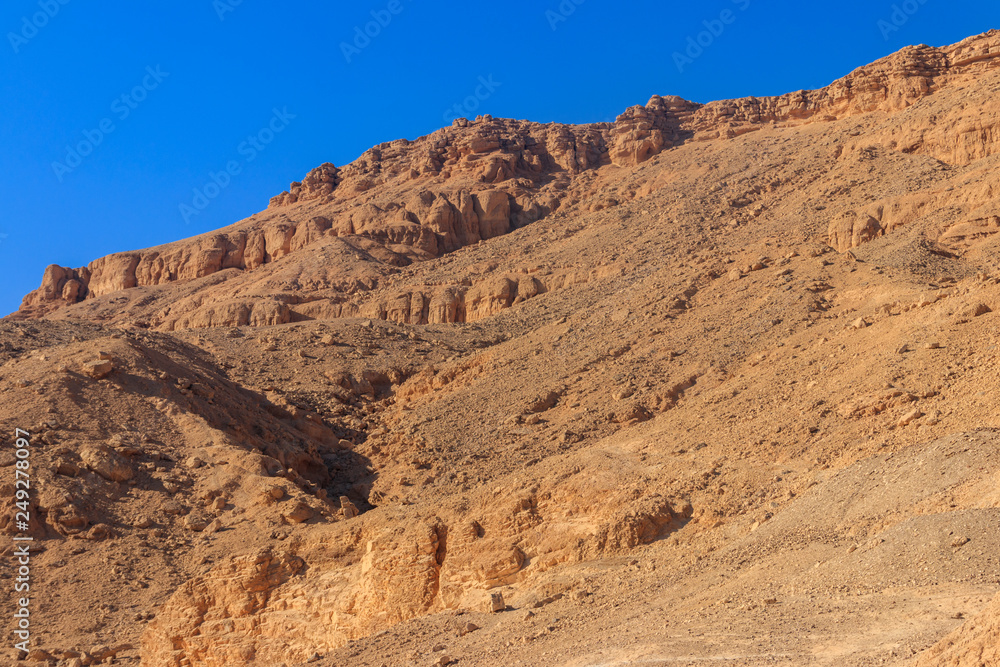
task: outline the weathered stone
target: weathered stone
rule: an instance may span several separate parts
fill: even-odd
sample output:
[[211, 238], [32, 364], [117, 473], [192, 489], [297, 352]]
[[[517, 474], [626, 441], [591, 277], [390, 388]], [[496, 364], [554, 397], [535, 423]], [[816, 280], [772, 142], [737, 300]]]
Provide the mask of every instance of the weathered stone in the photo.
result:
[[108, 360], [95, 360], [93, 361], [85, 362], [83, 366], [83, 372], [87, 375], [95, 379], [103, 379], [112, 373], [114, 369], [113, 363]]
[[285, 518], [294, 523], [302, 523], [310, 519], [316, 514], [315, 510], [303, 501], [296, 501], [284, 514]]
[[347, 496], [340, 496], [339, 499], [341, 509], [339, 510], [345, 519], [350, 519], [357, 516], [361, 513], [358, 509]]
[[898, 422], [899, 426], [906, 426], [910, 424], [918, 419], [924, 415], [919, 409], [913, 409], [905, 414], [900, 418]]
[[209, 520], [200, 514], [192, 512], [185, 517], [183, 524], [186, 529], [196, 532], [201, 532], [208, 526]]
[[88, 468], [108, 481], [123, 482], [131, 480], [136, 473], [130, 463], [116, 452], [105, 445], [87, 446], [80, 450], [80, 456], [83, 462]]

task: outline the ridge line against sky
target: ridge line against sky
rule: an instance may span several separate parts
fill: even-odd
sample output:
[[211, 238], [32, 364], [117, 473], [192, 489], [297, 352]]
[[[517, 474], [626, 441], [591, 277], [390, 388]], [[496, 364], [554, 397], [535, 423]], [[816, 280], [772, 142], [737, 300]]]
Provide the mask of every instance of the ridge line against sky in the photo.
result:
[[[602, 0], [517, 1], [501, 6], [444, 7], [415, 0], [372, 0], [357, 4], [290, 9], [277, 3], [207, 0], [156, 9], [113, 0], [96, 7], [73, 0], [15, 0], [0, 10], [3, 112], [0, 192], [6, 207], [0, 219], [0, 310], [15, 311], [23, 295], [37, 287], [48, 263], [78, 267], [107, 254], [159, 245], [227, 226], [267, 207], [268, 199], [324, 161], [344, 165], [374, 145], [400, 138], [414, 139], [449, 124], [456, 117], [482, 114], [544, 122], [586, 123], [606, 121], [655, 94], [677, 95], [696, 102], [780, 94], [823, 87], [854, 70], [911, 44], [948, 45], [1000, 25], [996, 3], [929, 0], [866, 3], [850, 0], [829, 7], [766, 4], [759, 0], [715, 0], [690, 8], [642, 0], [627, 8]], [[234, 162], [239, 170], [220, 177]]]

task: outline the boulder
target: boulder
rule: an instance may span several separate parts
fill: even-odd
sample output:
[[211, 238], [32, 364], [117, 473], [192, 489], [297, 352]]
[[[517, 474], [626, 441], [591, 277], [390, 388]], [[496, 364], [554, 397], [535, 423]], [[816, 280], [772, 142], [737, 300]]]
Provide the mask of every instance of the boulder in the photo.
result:
[[125, 482], [134, 478], [135, 472], [129, 461], [104, 444], [97, 446], [88, 446], [81, 449], [79, 453], [84, 465], [92, 471], [108, 481], [119, 482]]

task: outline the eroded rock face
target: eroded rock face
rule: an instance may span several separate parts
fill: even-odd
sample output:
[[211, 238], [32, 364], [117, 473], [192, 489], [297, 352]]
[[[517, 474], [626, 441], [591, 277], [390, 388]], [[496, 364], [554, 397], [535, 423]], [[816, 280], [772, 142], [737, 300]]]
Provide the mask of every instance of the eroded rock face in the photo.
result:
[[[210, 587], [204, 579], [186, 582], [172, 597], [178, 602], [172, 609], [158, 615], [143, 636], [143, 649], [149, 664], [176, 667], [194, 662], [200, 665], [219, 667], [236, 664], [247, 664], [256, 659], [268, 662], [268, 657], [288, 659], [287, 652], [273, 653], [265, 649], [258, 652], [258, 647], [245, 641], [245, 637], [258, 637], [269, 642], [260, 644], [262, 649], [280, 639], [282, 629], [265, 622], [260, 612], [266, 608], [275, 589], [295, 577], [304, 568], [302, 560], [285, 552], [276, 552], [269, 549], [255, 554], [234, 558], [213, 572]], [[220, 642], [219, 638], [227, 635], [238, 639], [234, 642]], [[200, 635], [199, 631], [211, 630], [211, 635]]]
[[90, 271], [86, 269], [74, 270], [51, 264], [44, 272], [41, 287], [25, 297], [22, 308], [45, 304], [74, 303], [86, 297], [87, 289], [90, 279]]
[[674, 96], [667, 97], [653, 96], [645, 106], [632, 107], [618, 117], [610, 130], [610, 141], [609, 156], [612, 164], [622, 167], [631, 167], [642, 163], [665, 149], [681, 143], [693, 135], [687, 124], [701, 106]]
[[582, 475], [568, 481], [552, 474], [537, 491], [479, 491], [475, 504], [468, 508], [445, 507], [433, 517], [414, 514], [389, 522], [364, 514], [349, 531], [331, 531], [281, 552], [274, 550], [233, 558], [179, 588], [143, 636], [143, 662], [151, 666], [176, 667], [187, 663], [211, 666], [241, 663], [271, 664], [294, 659], [304, 661], [316, 650], [324, 652], [427, 613], [484, 607], [499, 587], [529, 580], [560, 564], [576, 562], [602, 554], [618, 554], [663, 537], [683, 526], [693, 512], [689, 504], [643, 492], [623, 474], [607, 473], [596, 478]]
[[857, 218], [846, 217], [831, 224], [828, 232], [830, 245], [838, 251], [843, 252], [859, 246], [881, 235], [884, 231], [878, 220], [868, 214]]
[[303, 201], [321, 199], [331, 194], [339, 182], [339, 169], [331, 163], [325, 163], [312, 171], [300, 182], [293, 182], [289, 190], [271, 199], [270, 206], [281, 206]]
[[[912, 47], [860, 69], [822, 89], [774, 97], [731, 100], [701, 105], [673, 97], [653, 96], [646, 105], [629, 108], [612, 123], [571, 126], [479, 117], [474, 122], [464, 119], [416, 141], [400, 140], [376, 146], [344, 168], [325, 163], [272, 199], [267, 210], [222, 231], [148, 250], [110, 255], [79, 269], [50, 266], [39, 289], [26, 296], [18, 317], [37, 317], [125, 290], [199, 284], [199, 280], [218, 275], [217, 283], [256, 272], [255, 297], [242, 303], [210, 304], [203, 297], [170, 299], [170, 308], [119, 313], [114, 317], [152, 328], [170, 329], [286, 322], [318, 315], [309, 309], [295, 310], [293, 302], [325, 302], [323, 317], [339, 317], [354, 311], [337, 307], [376, 282], [393, 268], [432, 258], [502, 235], [559, 211], [604, 209], [641, 194], [630, 190], [613, 196], [595, 196], [589, 181], [613, 168], [634, 169], [664, 151], [693, 141], [726, 140], [767, 128], [837, 120], [865, 114], [891, 114], [944, 90], [954, 81], [986, 71], [1000, 63], [1000, 33], [993, 31], [946, 48]], [[891, 150], [928, 155], [947, 163], [962, 164], [994, 154], [1000, 138], [1000, 113], [988, 109], [974, 118], [956, 104], [948, 119], [901, 121], [875, 139]], [[283, 267], [267, 267], [307, 247], [323, 252], [346, 253], [363, 267], [312, 269], [300, 277], [296, 297], [281, 288]], [[890, 231], [897, 223], [869, 210], [830, 226], [830, 244], [845, 251]], [[401, 321], [460, 321], [460, 307], [443, 305], [424, 316], [424, 296]], [[838, 155], [846, 157], [866, 152], [870, 140], [841, 146]], [[471, 311], [490, 312], [493, 307], [479, 303]], [[255, 302], [272, 302], [258, 313]]]

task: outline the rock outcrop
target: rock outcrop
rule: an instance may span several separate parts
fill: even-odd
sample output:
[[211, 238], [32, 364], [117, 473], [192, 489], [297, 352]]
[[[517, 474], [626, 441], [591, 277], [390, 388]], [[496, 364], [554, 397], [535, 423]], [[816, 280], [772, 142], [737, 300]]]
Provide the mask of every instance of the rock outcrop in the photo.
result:
[[178, 667], [188, 663], [216, 667], [256, 660], [266, 665], [289, 660], [306, 661], [314, 651], [326, 652], [353, 640], [426, 614], [482, 607], [506, 585], [535, 578], [556, 566], [606, 554], [617, 554], [664, 537], [683, 526], [691, 518], [691, 505], [647, 494], [624, 474], [608, 473], [561, 482], [553, 474], [535, 491], [489, 491], [478, 493], [474, 506], [463, 510], [446, 506], [435, 516], [410, 515], [390, 524], [363, 515], [348, 533], [335, 532], [277, 553], [273, 550], [229, 559], [176, 591], [143, 635], [143, 662], [151, 667]]

